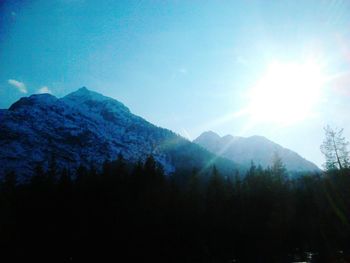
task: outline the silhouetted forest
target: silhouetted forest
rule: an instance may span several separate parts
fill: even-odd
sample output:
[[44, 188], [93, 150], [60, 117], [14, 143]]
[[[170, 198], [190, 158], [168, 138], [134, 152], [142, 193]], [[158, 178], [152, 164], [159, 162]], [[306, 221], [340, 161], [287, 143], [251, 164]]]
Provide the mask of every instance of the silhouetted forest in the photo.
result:
[[195, 167], [191, 173], [166, 175], [151, 155], [143, 162], [128, 165], [120, 155], [115, 162], [105, 162], [101, 171], [92, 166], [88, 168], [81, 167], [75, 171], [58, 170], [53, 159], [47, 169], [37, 166], [34, 175], [27, 180], [18, 182], [14, 173], [8, 173], [1, 184], [0, 201], [0, 257], [8, 261], [20, 258], [64, 262], [83, 260], [132, 262], [290, 262], [310, 260], [314, 262], [349, 262], [350, 234], [350, 172], [346, 169], [319, 174], [312, 174], [289, 178], [281, 162], [265, 170], [252, 164], [247, 174], [241, 175], [235, 172], [225, 177], [213, 166], [211, 174], [204, 176]]

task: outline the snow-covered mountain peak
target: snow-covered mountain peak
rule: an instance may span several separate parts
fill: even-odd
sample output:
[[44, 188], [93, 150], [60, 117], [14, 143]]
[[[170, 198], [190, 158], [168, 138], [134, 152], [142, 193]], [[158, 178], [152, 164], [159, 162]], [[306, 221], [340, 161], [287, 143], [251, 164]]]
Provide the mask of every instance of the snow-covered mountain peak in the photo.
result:
[[111, 98], [106, 97], [101, 94], [90, 90], [85, 87], [82, 87], [77, 90], [65, 96], [64, 98], [77, 99], [81, 100], [79, 101], [90, 100], [97, 100], [101, 101], [106, 100], [110, 100]]
[[30, 175], [34, 173], [36, 165], [48, 166], [48, 161], [54, 154], [58, 167], [67, 168], [74, 170], [81, 165], [88, 167], [92, 163], [101, 168], [102, 164], [105, 160], [113, 160], [121, 153], [127, 161], [135, 162], [144, 159], [151, 153], [157, 161], [163, 165], [164, 171], [168, 174], [172, 173], [177, 169], [191, 171], [194, 167], [209, 171], [211, 165], [215, 165], [224, 172], [231, 172], [238, 167], [235, 163], [223, 158], [218, 158], [213, 154], [199, 146], [188, 141], [169, 130], [158, 127], [131, 113], [128, 108], [118, 101], [87, 89], [82, 88], [64, 97], [59, 99], [49, 94], [34, 95], [20, 99], [7, 110], [0, 110], [0, 168], [0, 179], [6, 172], [14, 171], [20, 176]]
[[67, 104], [74, 107], [78, 107], [81, 109], [85, 108], [85, 110], [92, 112], [99, 113], [103, 112], [118, 113], [130, 113], [130, 111], [125, 105], [118, 101], [112, 98], [108, 97], [96, 92], [90, 90], [85, 87], [82, 87], [76, 91], [71, 93], [67, 95], [60, 100], [64, 101]]
[[248, 139], [252, 141], [264, 143], [275, 143], [273, 142], [267, 138], [263, 136], [258, 135], [254, 135], [246, 138], [244, 139]]
[[237, 163], [248, 166], [252, 160], [257, 164], [261, 165], [265, 168], [271, 166], [274, 154], [277, 153], [282, 159], [289, 171], [301, 172], [306, 171], [318, 171], [319, 169], [316, 165], [308, 161], [296, 153], [279, 145], [268, 139], [262, 136], [255, 135], [250, 137], [239, 137], [228, 135], [221, 137], [213, 132], [205, 132], [198, 137], [194, 142], [214, 153], [234, 161]]
[[205, 138], [205, 140], [209, 140], [213, 141], [220, 140], [221, 138], [218, 134], [212, 131], [206, 131], [202, 133], [198, 138], [200, 138], [204, 140]]

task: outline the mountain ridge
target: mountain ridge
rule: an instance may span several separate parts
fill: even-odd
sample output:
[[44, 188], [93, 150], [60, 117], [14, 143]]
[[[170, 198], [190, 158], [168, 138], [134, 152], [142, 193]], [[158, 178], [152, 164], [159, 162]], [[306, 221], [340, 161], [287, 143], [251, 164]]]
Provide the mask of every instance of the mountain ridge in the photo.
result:
[[320, 169], [313, 163], [300, 156], [299, 154], [272, 141], [263, 136], [257, 135], [247, 137], [243, 137], [228, 135], [222, 137], [212, 131], [207, 131], [198, 136], [193, 142], [199, 144], [204, 148], [218, 155], [229, 159], [239, 164], [246, 166], [252, 161], [257, 165], [260, 165], [264, 168], [271, 166], [274, 154], [277, 154], [283, 161], [288, 171], [297, 172], [305, 172], [320, 171]]
[[22, 175], [26, 171], [33, 171], [36, 165], [48, 166], [47, 160], [54, 154], [57, 159], [57, 165], [75, 170], [79, 165], [89, 166], [93, 163], [100, 167], [104, 160], [113, 160], [121, 153], [127, 161], [134, 162], [145, 159], [148, 155], [152, 154], [158, 162], [162, 164], [166, 173], [170, 174], [176, 171], [196, 168], [201, 169], [216, 165], [226, 172], [234, 170], [240, 167], [233, 162], [215, 155], [169, 130], [159, 127], [136, 115], [132, 114], [126, 106], [113, 98], [107, 97], [83, 87], [61, 98], [48, 94], [37, 94], [22, 98], [11, 105], [8, 110], [2, 110], [0, 116], [0, 164], [2, 168], [0, 174], [13, 170]]

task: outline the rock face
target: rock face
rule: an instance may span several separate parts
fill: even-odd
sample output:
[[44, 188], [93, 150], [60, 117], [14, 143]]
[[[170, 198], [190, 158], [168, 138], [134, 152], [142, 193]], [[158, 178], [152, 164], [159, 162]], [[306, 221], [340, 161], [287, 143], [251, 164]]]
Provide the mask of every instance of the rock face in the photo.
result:
[[237, 163], [246, 167], [250, 165], [252, 160], [257, 165], [261, 165], [264, 169], [271, 165], [275, 152], [281, 158], [285, 165], [287, 170], [294, 172], [307, 172], [318, 171], [320, 170], [316, 165], [297, 154], [297, 153], [283, 147], [261, 136], [254, 136], [246, 138], [242, 137], [237, 137], [230, 135], [228, 135], [221, 137], [217, 134], [211, 131], [203, 133], [193, 141], [206, 149], [220, 156], [230, 159]]
[[166, 129], [158, 127], [131, 113], [129, 109], [118, 101], [89, 90], [84, 87], [60, 99], [48, 94], [33, 95], [29, 97], [23, 97], [6, 110], [0, 110], [0, 176], [9, 171], [15, 171], [19, 176], [30, 175], [36, 165], [40, 164], [47, 168], [48, 162], [53, 155], [60, 168], [76, 169], [80, 164], [88, 167], [92, 163], [99, 166], [106, 160], [114, 160], [120, 153], [129, 161], [143, 160], [150, 154], [154, 155], [155, 159], [164, 166], [165, 171], [169, 174], [179, 169], [189, 169], [206, 167], [215, 164], [225, 170], [232, 170], [236, 168], [234, 162], [221, 158], [217, 158], [214, 154]]

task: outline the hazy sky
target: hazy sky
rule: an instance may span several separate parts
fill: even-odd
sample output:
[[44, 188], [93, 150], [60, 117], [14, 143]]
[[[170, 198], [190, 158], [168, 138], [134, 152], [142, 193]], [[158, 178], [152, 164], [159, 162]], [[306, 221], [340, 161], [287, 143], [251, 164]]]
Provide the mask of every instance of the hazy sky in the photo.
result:
[[[228, 134], [248, 136], [256, 134], [264, 136], [299, 153], [304, 157], [320, 165], [323, 161], [319, 148], [323, 138], [323, 126], [328, 123], [334, 126], [345, 128], [345, 135], [350, 140], [350, 1], [334, 0], [268, 1], [159, 1], [49, 0], [27, 1], [0, 1], [0, 108], [6, 108], [21, 97], [40, 92], [50, 92], [58, 98], [83, 86], [121, 101], [135, 113], [160, 126], [168, 128], [192, 140], [203, 131], [212, 130], [222, 135]], [[247, 93], [262, 78], [273, 61], [284, 63], [300, 63], [311, 56], [322, 68], [322, 73], [327, 81], [322, 85], [321, 95], [312, 106], [313, 114], [293, 123], [263, 122], [250, 123], [247, 115], [237, 114], [249, 104]], [[290, 97], [294, 106], [298, 109], [299, 99]], [[304, 95], [301, 89], [300, 98]]]

